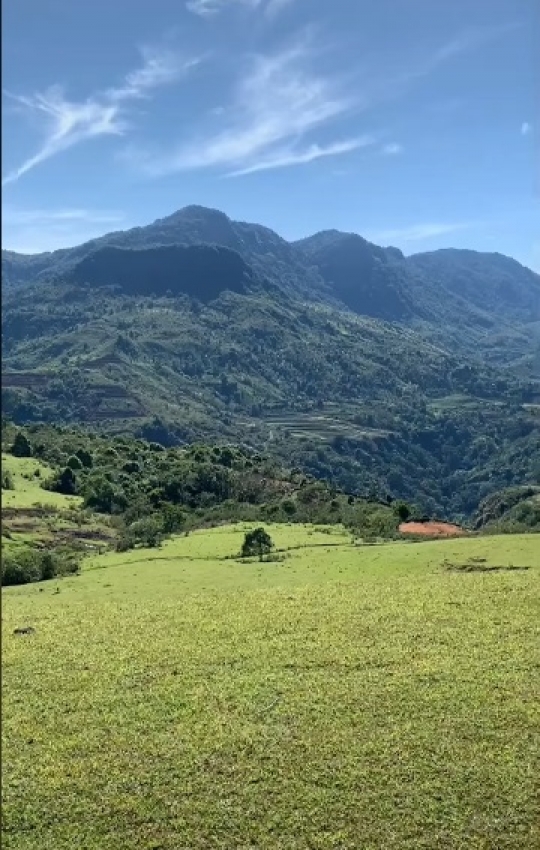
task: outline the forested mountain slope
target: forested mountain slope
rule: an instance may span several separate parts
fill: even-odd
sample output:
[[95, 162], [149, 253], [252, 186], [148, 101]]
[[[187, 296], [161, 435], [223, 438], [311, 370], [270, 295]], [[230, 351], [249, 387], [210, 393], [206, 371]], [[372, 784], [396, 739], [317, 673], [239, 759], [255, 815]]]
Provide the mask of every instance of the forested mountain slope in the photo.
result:
[[110, 234], [79, 247], [31, 258], [3, 251], [3, 399], [5, 412], [20, 422], [41, 420], [91, 423], [112, 432], [132, 431], [166, 443], [207, 439], [244, 443], [268, 451], [352, 492], [398, 496], [451, 516], [470, 515], [493, 490], [534, 481], [540, 473], [539, 416], [540, 391], [535, 358], [535, 319], [540, 277], [507, 258], [464, 252], [443, 252], [406, 258], [396, 249], [380, 248], [355, 235], [329, 231], [292, 245], [264, 227], [230, 221], [223, 213], [190, 206], [147, 227]]

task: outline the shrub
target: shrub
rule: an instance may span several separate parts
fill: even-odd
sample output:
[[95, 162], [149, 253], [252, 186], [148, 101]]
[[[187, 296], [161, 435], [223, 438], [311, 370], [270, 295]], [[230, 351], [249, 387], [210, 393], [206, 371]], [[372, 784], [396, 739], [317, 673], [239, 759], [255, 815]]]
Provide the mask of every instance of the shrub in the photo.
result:
[[71, 468], [68, 465], [64, 470], [50, 480], [47, 485], [47, 489], [66, 495], [74, 495], [77, 491], [77, 482], [75, 474]]
[[67, 467], [74, 471], [77, 471], [83, 468], [83, 465], [81, 460], [77, 455], [73, 455], [69, 457], [67, 463]]
[[411, 509], [407, 503], [400, 501], [395, 506], [395, 510], [398, 517], [401, 522], [406, 522], [411, 516]]
[[62, 555], [56, 552], [42, 551], [28, 547], [14, 554], [6, 554], [2, 559], [2, 586], [19, 585], [35, 582], [49, 580], [58, 576], [72, 574], [78, 571], [78, 559], [73, 555]]
[[283, 501], [281, 506], [284, 512], [287, 516], [291, 516], [296, 513], [296, 505], [294, 501], [290, 499], [287, 499]]
[[138, 520], [127, 527], [117, 542], [116, 547], [117, 551], [126, 551], [134, 548], [138, 545], [149, 548], [157, 548], [161, 543], [163, 535], [163, 530], [162, 525], [156, 517], [151, 516]]
[[274, 543], [269, 535], [262, 526], [246, 533], [242, 547], [241, 553], [242, 557], [258, 556], [260, 561], [263, 561], [264, 555], [268, 555], [274, 547]]
[[83, 467], [87, 468], [91, 468], [93, 465], [93, 459], [91, 454], [86, 449], [82, 448], [75, 452], [76, 457], [79, 459]]

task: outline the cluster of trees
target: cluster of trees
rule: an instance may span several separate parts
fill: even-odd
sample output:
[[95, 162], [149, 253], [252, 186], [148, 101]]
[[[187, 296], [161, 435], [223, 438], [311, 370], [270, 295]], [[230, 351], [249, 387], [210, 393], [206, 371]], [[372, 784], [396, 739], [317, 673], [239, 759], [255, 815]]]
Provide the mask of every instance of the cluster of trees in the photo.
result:
[[274, 460], [251, 450], [227, 445], [209, 446], [200, 444], [182, 448], [167, 447], [127, 436], [114, 438], [62, 426], [32, 425], [20, 430], [10, 423], [3, 423], [3, 445], [18, 456], [34, 456], [51, 465], [55, 472], [41, 484], [47, 489], [82, 498], [83, 509], [111, 516], [118, 530], [117, 548], [128, 549], [139, 545], [156, 546], [169, 534], [226, 521], [309, 522], [329, 524], [343, 523], [360, 535], [368, 538], [396, 536], [399, 523], [412, 509], [402, 503], [370, 501], [345, 494], [327, 483], [310, 478], [299, 469], [286, 469]]

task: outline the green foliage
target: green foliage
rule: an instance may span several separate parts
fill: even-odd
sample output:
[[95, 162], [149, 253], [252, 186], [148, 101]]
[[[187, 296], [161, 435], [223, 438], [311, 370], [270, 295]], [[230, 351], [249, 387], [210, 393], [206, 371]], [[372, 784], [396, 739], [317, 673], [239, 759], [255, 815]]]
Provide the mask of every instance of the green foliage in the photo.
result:
[[65, 556], [55, 552], [38, 550], [26, 545], [23, 549], [13, 553], [2, 553], [2, 586], [18, 585], [49, 580], [57, 576], [68, 575], [77, 572], [79, 566], [77, 558], [71, 553]]
[[81, 463], [83, 467], [90, 468], [93, 466], [93, 461], [92, 454], [84, 448], [79, 448], [75, 453]]
[[[91, 423], [96, 430], [150, 439], [156, 456], [169, 447], [193, 443], [222, 444], [213, 460], [230, 470], [230, 446], [247, 441], [252, 448], [356, 495], [412, 501], [424, 512], [459, 520], [470, 517], [488, 493], [532, 480], [540, 469], [537, 371], [532, 368], [539, 343], [534, 318], [538, 297], [539, 277], [506, 258], [469, 252], [439, 252], [406, 259], [396, 250], [378, 248], [357, 237], [329, 232], [291, 246], [268, 230], [230, 221], [218, 212], [191, 207], [149, 227], [104, 238], [89, 246], [46, 258], [8, 258], [10, 273], [25, 286], [7, 286], [4, 295], [4, 411], [18, 422]], [[174, 262], [192, 258], [199, 273], [195, 301], [188, 290], [194, 278], [178, 273]], [[96, 458], [96, 446], [88, 446], [85, 461], [78, 453], [83, 446], [73, 440], [68, 456], [54, 461], [65, 466], [75, 454], [87, 469]], [[125, 472], [137, 476], [138, 457], [124, 457]], [[202, 239], [226, 246], [222, 252], [200, 245]], [[338, 308], [330, 295], [350, 306]]]
[[164, 527], [158, 516], [150, 516], [138, 520], [128, 525], [119, 539], [116, 545], [117, 551], [125, 551], [140, 546], [148, 548], [155, 548], [159, 546], [163, 537]]
[[259, 561], [263, 561], [265, 555], [269, 555], [274, 547], [274, 544], [268, 532], [261, 526], [246, 533], [242, 546], [241, 553], [241, 557], [248, 557], [257, 556]]
[[531, 531], [540, 532], [540, 486], [536, 485], [509, 488], [492, 494], [481, 503], [475, 517], [475, 527], [479, 530], [486, 530], [492, 533], [515, 533]]
[[99, 512], [109, 514], [120, 513], [126, 509], [128, 502], [126, 495], [120, 487], [114, 484], [107, 478], [105, 474], [94, 473], [86, 482], [84, 493], [84, 505]]
[[19, 431], [16, 435], [10, 450], [12, 455], [16, 457], [32, 457], [32, 449], [29, 441], [25, 434]]
[[53, 491], [66, 495], [74, 495], [78, 492], [77, 483], [77, 479], [72, 467], [68, 465], [48, 482], [47, 483], [47, 488]]
[[67, 463], [67, 467], [68, 467], [75, 472], [83, 468], [83, 464], [80, 458], [76, 455], [71, 455], [68, 459]]
[[411, 518], [411, 507], [406, 503], [400, 500], [395, 506], [395, 510], [400, 521], [401, 522], [405, 522]]

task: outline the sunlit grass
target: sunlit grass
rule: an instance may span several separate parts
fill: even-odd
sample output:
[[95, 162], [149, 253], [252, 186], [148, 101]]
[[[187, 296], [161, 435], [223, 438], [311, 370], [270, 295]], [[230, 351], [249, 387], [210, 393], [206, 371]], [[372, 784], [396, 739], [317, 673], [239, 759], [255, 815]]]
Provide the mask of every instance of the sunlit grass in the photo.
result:
[[[245, 527], [215, 529], [169, 540], [161, 549], [107, 554], [87, 560], [81, 576], [3, 591], [3, 777], [5, 846], [13, 848], [284, 848], [467, 848], [527, 850], [540, 846], [538, 795], [539, 652], [538, 647], [540, 549], [533, 535], [354, 547], [344, 530], [325, 531], [296, 526], [266, 526], [286, 559], [262, 564], [236, 561]], [[444, 569], [443, 562], [460, 563], [472, 557], [501, 566], [528, 566], [524, 571], [461, 574]], [[13, 636], [14, 628], [33, 625], [34, 635]]]
[[[80, 497], [74, 496], [68, 496], [43, 489], [40, 484], [51, 476], [54, 470], [34, 458], [20, 458], [7, 454], [2, 453], [1, 460], [2, 470], [10, 472], [13, 479], [14, 489], [2, 490], [2, 508], [29, 508], [41, 505], [51, 506], [57, 508], [68, 508], [73, 505], [78, 506], [82, 501]], [[39, 471], [39, 477], [34, 474]]]

